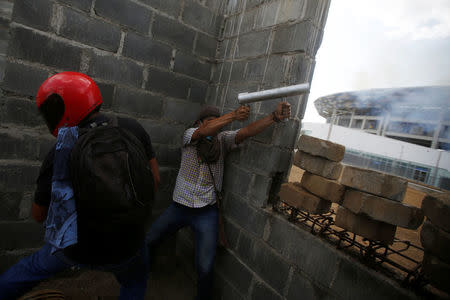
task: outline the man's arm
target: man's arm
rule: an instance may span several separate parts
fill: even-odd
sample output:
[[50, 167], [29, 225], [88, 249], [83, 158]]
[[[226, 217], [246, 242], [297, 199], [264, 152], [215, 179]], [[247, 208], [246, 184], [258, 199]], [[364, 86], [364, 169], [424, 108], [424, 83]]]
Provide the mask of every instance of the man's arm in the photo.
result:
[[149, 161], [150, 168], [151, 168], [154, 180], [154, 187], [155, 193], [157, 190], [161, 180], [160, 177], [159, 169], [157, 161], [155, 157], [150, 160]]
[[32, 205], [32, 216], [34, 220], [40, 223], [44, 222], [47, 216], [48, 211], [48, 207], [37, 204], [33, 202]]
[[266, 128], [278, 121], [290, 117], [290, 104], [287, 102], [278, 103], [277, 108], [274, 112], [263, 118], [258, 120], [239, 130], [236, 135], [235, 139], [236, 145], [242, 142], [246, 139], [250, 137], [254, 136], [261, 132]]
[[243, 121], [247, 119], [249, 114], [249, 110], [250, 110], [248, 106], [242, 106], [234, 111], [226, 114], [220, 117], [210, 120], [202, 122], [197, 130], [193, 134], [190, 141], [195, 141], [207, 136], [212, 136], [218, 133], [219, 130], [226, 125], [236, 120]]

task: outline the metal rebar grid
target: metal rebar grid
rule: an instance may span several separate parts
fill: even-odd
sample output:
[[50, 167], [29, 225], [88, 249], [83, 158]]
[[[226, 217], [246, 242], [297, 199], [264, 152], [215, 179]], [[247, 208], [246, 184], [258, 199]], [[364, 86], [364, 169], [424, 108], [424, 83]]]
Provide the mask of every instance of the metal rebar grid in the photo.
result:
[[[386, 245], [377, 241], [373, 241], [363, 237], [357, 239], [357, 235], [335, 225], [335, 212], [331, 209], [328, 213], [320, 215], [313, 215], [289, 206], [280, 201], [276, 201], [273, 205], [273, 210], [286, 216], [290, 222], [301, 225], [309, 229], [312, 234], [323, 237], [329, 242], [335, 245], [337, 249], [340, 249], [358, 257], [364, 264], [381, 271], [391, 277], [400, 282], [403, 286], [418, 290], [427, 284], [421, 270], [421, 262], [409, 256], [408, 250], [414, 249], [422, 253], [422, 257], [424, 249], [408, 241], [395, 238], [392, 245]], [[394, 258], [401, 258], [396, 260]]]

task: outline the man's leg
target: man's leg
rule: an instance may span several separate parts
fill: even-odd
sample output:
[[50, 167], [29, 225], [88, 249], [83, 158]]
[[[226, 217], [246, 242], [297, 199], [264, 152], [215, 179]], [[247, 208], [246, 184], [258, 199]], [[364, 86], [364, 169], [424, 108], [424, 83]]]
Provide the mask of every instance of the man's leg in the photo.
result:
[[197, 290], [197, 300], [212, 299], [213, 271], [214, 263], [216, 252], [218, 237], [218, 210], [215, 205], [199, 209], [199, 211], [192, 220], [191, 224], [195, 237], [195, 263], [198, 277]]
[[50, 254], [51, 247], [50, 244], [45, 244], [41, 249], [29, 256], [22, 259], [16, 264], [0, 275], [0, 299], [16, 299], [30, 290], [39, 283], [39, 282], [71, 267], [72, 265]]
[[189, 213], [190, 209], [174, 202], [153, 222], [150, 228], [146, 235], [146, 244], [148, 248], [149, 254], [150, 266], [153, 259], [153, 254], [154, 250], [161, 240], [170, 235], [176, 233], [180, 229], [188, 225]]

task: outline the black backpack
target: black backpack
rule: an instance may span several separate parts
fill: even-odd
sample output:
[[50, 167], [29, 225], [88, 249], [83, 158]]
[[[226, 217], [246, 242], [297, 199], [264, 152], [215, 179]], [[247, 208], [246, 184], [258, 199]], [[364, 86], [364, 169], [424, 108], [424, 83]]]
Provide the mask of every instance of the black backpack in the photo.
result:
[[144, 147], [138, 138], [128, 130], [117, 126], [117, 118], [113, 118], [106, 124], [89, 129], [79, 128], [79, 138], [72, 151], [69, 165], [76, 202], [78, 233], [78, 243], [63, 250], [64, 254], [71, 259], [79, 263], [95, 265], [118, 263], [136, 254], [142, 246], [149, 223], [154, 195], [154, 188], [153, 177]]

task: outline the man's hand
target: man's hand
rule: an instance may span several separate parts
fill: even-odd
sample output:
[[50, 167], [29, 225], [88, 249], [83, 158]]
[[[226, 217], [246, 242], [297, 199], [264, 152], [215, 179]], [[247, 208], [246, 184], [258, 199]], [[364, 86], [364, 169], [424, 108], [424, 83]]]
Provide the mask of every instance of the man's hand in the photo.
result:
[[291, 105], [287, 102], [279, 102], [275, 111], [275, 116], [280, 120], [286, 119], [290, 118], [291, 110]]
[[248, 119], [250, 112], [250, 107], [248, 106], [243, 105], [236, 109], [237, 110], [233, 111], [234, 117], [234, 119], [240, 121], [244, 121]]

